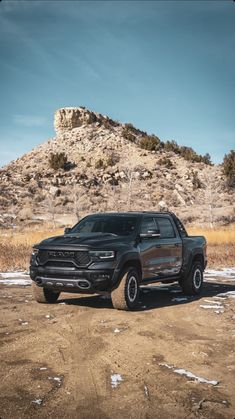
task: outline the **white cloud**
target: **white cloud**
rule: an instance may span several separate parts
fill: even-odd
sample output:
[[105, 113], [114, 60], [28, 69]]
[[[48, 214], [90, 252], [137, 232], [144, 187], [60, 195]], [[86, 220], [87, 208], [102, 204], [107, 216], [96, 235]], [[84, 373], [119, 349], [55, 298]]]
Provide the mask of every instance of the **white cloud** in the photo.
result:
[[45, 125], [46, 119], [43, 117], [32, 115], [27, 115], [15, 114], [17, 115], [13, 115], [13, 120], [15, 124], [20, 125], [26, 127], [37, 127]]

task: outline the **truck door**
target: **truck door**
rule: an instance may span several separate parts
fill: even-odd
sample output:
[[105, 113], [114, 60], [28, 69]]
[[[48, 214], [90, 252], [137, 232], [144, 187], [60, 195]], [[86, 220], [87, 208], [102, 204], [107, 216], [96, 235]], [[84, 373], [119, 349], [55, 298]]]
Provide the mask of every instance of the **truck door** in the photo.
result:
[[160, 232], [160, 236], [157, 242], [156, 252], [157, 254], [156, 258], [157, 262], [157, 271], [158, 275], [162, 276], [166, 276], [177, 275], [180, 271], [182, 263], [182, 241], [180, 237], [176, 227], [170, 217], [163, 215], [153, 217], [156, 223]]
[[[139, 243], [139, 247], [140, 255], [142, 266], [142, 271], [143, 279], [152, 278], [157, 277], [158, 263], [158, 254], [157, 250], [158, 250], [156, 246], [158, 246], [159, 238], [157, 237], [142, 237]], [[150, 232], [157, 232], [157, 227], [153, 217], [149, 216], [144, 216], [141, 222], [140, 230], [140, 234], [146, 235]]]

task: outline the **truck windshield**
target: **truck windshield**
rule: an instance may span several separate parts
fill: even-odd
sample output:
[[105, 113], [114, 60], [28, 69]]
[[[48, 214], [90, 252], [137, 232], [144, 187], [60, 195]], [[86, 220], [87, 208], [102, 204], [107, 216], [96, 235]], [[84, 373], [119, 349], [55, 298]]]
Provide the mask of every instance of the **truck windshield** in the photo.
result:
[[82, 220], [76, 225], [71, 229], [70, 234], [79, 233], [84, 233], [89, 234], [96, 233], [111, 234], [124, 236], [125, 235], [129, 235], [133, 233], [136, 227], [137, 223], [137, 217], [119, 216], [110, 216], [106, 217], [98, 216], [88, 216]]

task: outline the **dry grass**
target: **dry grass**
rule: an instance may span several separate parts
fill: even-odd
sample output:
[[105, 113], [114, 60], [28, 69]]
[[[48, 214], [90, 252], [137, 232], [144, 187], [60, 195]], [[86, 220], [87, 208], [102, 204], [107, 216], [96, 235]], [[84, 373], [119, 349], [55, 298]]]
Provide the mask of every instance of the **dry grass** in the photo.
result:
[[[64, 229], [54, 229], [49, 225], [44, 225], [42, 229], [39, 230], [30, 228], [19, 231], [13, 233], [8, 230], [2, 231], [0, 238], [0, 271], [18, 270], [19, 269], [28, 270], [30, 253], [33, 245], [48, 237], [58, 235], [62, 233]], [[208, 267], [231, 267], [235, 266], [235, 229], [227, 228], [228, 229], [204, 230], [195, 227], [188, 229], [190, 235], [203, 235], [206, 237], [208, 244], [207, 250], [208, 256]]]
[[3, 231], [0, 237], [0, 271], [21, 270], [28, 270], [31, 251], [33, 245], [48, 237], [58, 235], [63, 233], [63, 229], [53, 229], [49, 224], [48, 229], [44, 226], [42, 230], [31, 229], [27, 229], [13, 232], [8, 230]]
[[188, 233], [191, 235], [202, 235], [206, 237], [207, 243], [208, 267], [235, 267], [235, 229], [231, 227], [218, 229], [202, 229], [199, 227], [188, 228]]
[[211, 229], [202, 229], [199, 227], [188, 228], [188, 233], [191, 235], [201, 235], [205, 236], [207, 241], [208, 245], [224, 245], [235, 244], [235, 228]]
[[226, 244], [208, 245], [207, 249], [208, 263], [208, 267], [211, 268], [233, 267], [235, 267], [235, 243], [231, 244]]

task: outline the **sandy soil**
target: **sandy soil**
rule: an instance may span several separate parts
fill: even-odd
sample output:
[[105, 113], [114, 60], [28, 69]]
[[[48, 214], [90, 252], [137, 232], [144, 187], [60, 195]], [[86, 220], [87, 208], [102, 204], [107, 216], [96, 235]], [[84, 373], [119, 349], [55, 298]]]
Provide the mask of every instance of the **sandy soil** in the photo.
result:
[[[1, 375], [0, 388], [0, 419], [37, 418], [129, 418], [235, 418], [235, 373], [234, 340], [235, 300], [230, 293], [218, 298], [218, 294], [235, 290], [234, 276], [216, 276], [213, 272], [207, 276], [203, 293], [200, 297], [184, 299], [177, 284], [167, 286], [147, 287], [142, 290], [139, 308], [134, 312], [121, 312], [113, 309], [110, 299], [97, 296], [85, 296], [62, 294], [58, 304], [52, 305], [39, 304], [33, 301], [30, 286], [4, 283], [4, 278], [0, 279], [0, 348]], [[219, 383], [199, 383], [197, 377]], [[194, 374], [197, 378], [184, 376], [185, 372]]]

